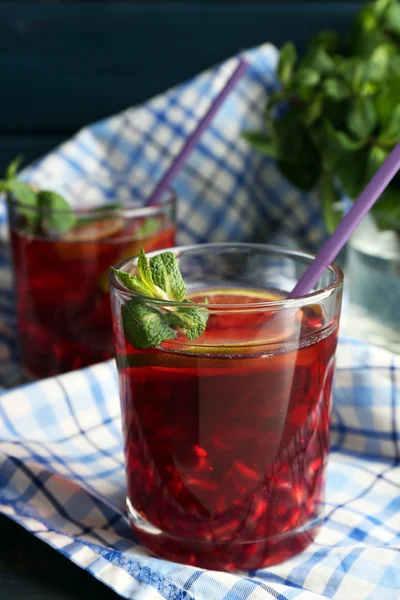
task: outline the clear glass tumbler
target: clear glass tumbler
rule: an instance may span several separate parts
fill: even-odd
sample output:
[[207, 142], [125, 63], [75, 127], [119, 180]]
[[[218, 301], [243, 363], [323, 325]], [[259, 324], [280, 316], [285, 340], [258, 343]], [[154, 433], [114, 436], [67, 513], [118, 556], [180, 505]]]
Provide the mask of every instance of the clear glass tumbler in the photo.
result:
[[[134, 532], [150, 551], [167, 559], [206, 568], [227, 570], [256, 569], [279, 562], [301, 551], [314, 539], [320, 523], [326, 465], [329, 447], [332, 381], [342, 294], [342, 271], [333, 264], [327, 269], [315, 291], [304, 297], [288, 300], [283, 299], [313, 259], [311, 255], [256, 244], [207, 244], [174, 249], [189, 291], [188, 297], [210, 312], [206, 330], [196, 341], [190, 341], [178, 331], [177, 338], [147, 350], [138, 350], [125, 337], [120, 308], [135, 297], [111, 274], [111, 294], [125, 444], [128, 510]], [[146, 302], [162, 312], [179, 308], [180, 304], [146, 298]], [[135, 273], [135, 260], [122, 263], [121, 270]]]
[[[171, 192], [159, 206], [149, 208], [111, 207], [107, 209], [74, 209], [69, 212], [29, 206], [11, 198], [8, 202], [11, 246], [13, 258], [22, 369], [27, 379], [39, 379], [83, 367], [110, 358], [114, 355], [108, 282], [109, 267], [130, 256], [136, 255], [141, 246], [150, 251], [175, 245], [175, 195]], [[66, 231], [63, 225], [66, 219], [74, 225]], [[61, 223], [61, 230], [56, 226]]]

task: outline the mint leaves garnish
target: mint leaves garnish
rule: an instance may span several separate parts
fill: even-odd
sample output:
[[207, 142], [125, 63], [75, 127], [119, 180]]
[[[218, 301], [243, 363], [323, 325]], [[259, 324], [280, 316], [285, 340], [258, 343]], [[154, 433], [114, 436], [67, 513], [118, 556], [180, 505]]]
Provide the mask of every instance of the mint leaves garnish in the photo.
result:
[[45, 190], [37, 190], [28, 184], [17, 178], [18, 170], [22, 162], [22, 158], [20, 156], [13, 160], [6, 170], [4, 179], [0, 181], [0, 192], [4, 192], [9, 196], [14, 198], [20, 203], [18, 210], [25, 220], [25, 229], [32, 234], [42, 230], [55, 230], [61, 233], [68, 232], [77, 222], [77, 218], [74, 216], [71, 205], [61, 196], [53, 191]]
[[74, 227], [77, 222], [77, 218], [73, 214], [72, 209], [68, 202], [60, 195], [52, 191], [42, 190], [37, 193], [37, 199], [39, 208], [44, 209], [42, 212], [42, 222], [46, 229], [59, 231], [61, 233], [65, 233]]
[[[151, 258], [149, 262], [143, 249], [141, 249], [137, 264], [138, 275], [132, 276], [125, 272], [112, 268], [117, 277], [124, 286], [130, 290], [148, 298], [131, 298], [121, 309], [123, 327], [126, 338], [135, 348], [140, 349], [152, 348], [169, 339], [175, 339], [177, 335], [176, 327], [185, 334], [188, 339], [192, 341], [196, 339], [205, 331], [209, 314], [207, 309], [198, 306], [186, 299], [186, 285], [181, 275], [176, 257], [171, 251], [158, 254]], [[165, 306], [161, 308], [151, 304], [151, 298], [168, 301], [184, 303], [186, 306]]]
[[121, 308], [122, 320], [124, 332], [129, 342], [135, 347], [139, 349], [144, 349], [154, 347], [169, 339], [175, 339], [177, 335], [176, 331], [174, 330], [165, 322], [163, 313], [159, 310], [137, 299], [132, 299]]
[[71, 206], [63, 197], [54, 191], [46, 190], [36, 190], [30, 185], [17, 178], [18, 171], [22, 162], [22, 157], [18, 156], [10, 164], [6, 170], [4, 179], [0, 181], [0, 191], [5, 193], [19, 202], [18, 212], [24, 219], [24, 230], [30, 233], [54, 233], [65, 234], [76, 226], [85, 225], [98, 222], [101, 217], [96, 217], [97, 212], [116, 210], [121, 208], [120, 203], [112, 203], [92, 208], [93, 217], [83, 217], [79, 218], [75, 215]]
[[187, 338], [192, 341], [196, 339], [205, 331], [209, 315], [207, 309], [197, 307], [192, 303], [190, 301], [186, 300], [189, 306], [187, 307], [180, 307], [178, 311], [167, 314], [164, 319], [168, 324], [177, 326], [185, 330]]
[[153, 217], [147, 217], [143, 222], [138, 228], [135, 232], [135, 237], [139, 238], [143, 237], [147, 237], [157, 232], [160, 228], [160, 219]]

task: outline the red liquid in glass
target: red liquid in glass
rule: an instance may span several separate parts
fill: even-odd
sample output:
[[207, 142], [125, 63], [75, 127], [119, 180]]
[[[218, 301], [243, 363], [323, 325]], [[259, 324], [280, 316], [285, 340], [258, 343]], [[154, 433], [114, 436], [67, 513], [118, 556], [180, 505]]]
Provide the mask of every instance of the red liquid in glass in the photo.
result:
[[[256, 354], [250, 354], [249, 347], [215, 348], [206, 356], [201, 347], [196, 354], [175, 342], [163, 343], [164, 350], [137, 351], [125, 340], [121, 331], [116, 331], [117, 359], [119, 367], [127, 471], [128, 501], [134, 533], [151, 551], [165, 558], [206, 568], [223, 570], [256, 569], [280, 562], [304, 549], [314, 538], [318, 530], [329, 441], [331, 392], [337, 334], [337, 322], [323, 330], [319, 316], [311, 314], [302, 317], [296, 341], [280, 348], [278, 343], [273, 351], [258, 346]], [[254, 339], [265, 316], [256, 313], [232, 314], [227, 317], [211, 316], [207, 328], [209, 341], [221, 335], [227, 325], [248, 340]]]
[[112, 336], [111, 313], [107, 278], [110, 265], [114, 265], [129, 256], [137, 254], [141, 246], [150, 251], [173, 246], [175, 241], [175, 228], [170, 225], [149, 236], [136, 241], [131, 231], [129, 236], [126, 228], [111, 236], [93, 240], [71, 241], [67, 238], [52, 239], [47, 237], [31, 236], [15, 230], [10, 231], [14, 265], [22, 367], [27, 377], [37, 379], [80, 368], [111, 358], [114, 354]]

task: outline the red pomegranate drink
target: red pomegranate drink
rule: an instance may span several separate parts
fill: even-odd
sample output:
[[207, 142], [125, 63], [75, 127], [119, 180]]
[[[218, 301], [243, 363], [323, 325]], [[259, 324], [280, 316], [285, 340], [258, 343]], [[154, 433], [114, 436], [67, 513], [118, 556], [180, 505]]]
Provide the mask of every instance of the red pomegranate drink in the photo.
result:
[[[172, 195], [163, 206], [147, 209], [139, 209], [112, 207], [99, 211], [74, 211], [72, 225], [67, 231], [61, 231], [55, 226], [63, 223], [63, 210], [59, 211], [58, 220], [54, 218], [54, 212], [30, 208], [15, 200], [9, 200], [10, 230], [14, 267], [21, 360], [24, 374], [30, 379], [38, 379], [80, 368], [110, 358], [114, 355], [108, 282], [109, 266], [138, 253], [141, 246], [150, 251], [169, 247], [175, 244], [175, 199]], [[68, 220], [71, 214], [66, 211]]]
[[[211, 569], [252, 570], [280, 562], [304, 549], [314, 539], [320, 524], [329, 442], [332, 380], [340, 309], [342, 277], [339, 269], [332, 266], [327, 271], [317, 291], [307, 297], [286, 301], [282, 299], [307, 267], [312, 257], [263, 246], [240, 244], [220, 244], [174, 250], [187, 287], [185, 302], [146, 297], [133, 290], [140, 277], [140, 268], [133, 284], [119, 272], [112, 276], [113, 313], [123, 421], [127, 475], [127, 503], [132, 526], [137, 537], [154, 553], [174, 561]], [[149, 264], [157, 286], [170, 294], [171, 288], [152, 257]], [[135, 273], [132, 261], [120, 267], [123, 272]], [[147, 318], [145, 326], [139, 325], [142, 317]], [[161, 332], [158, 339], [153, 338], [155, 330]], [[151, 329], [148, 340], [142, 336]]]

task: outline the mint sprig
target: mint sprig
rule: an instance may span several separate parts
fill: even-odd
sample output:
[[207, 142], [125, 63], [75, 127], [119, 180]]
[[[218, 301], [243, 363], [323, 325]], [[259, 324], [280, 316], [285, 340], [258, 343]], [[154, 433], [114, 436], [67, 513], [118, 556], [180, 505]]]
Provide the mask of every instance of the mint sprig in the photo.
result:
[[[125, 336], [130, 343], [137, 349], [143, 349], [155, 347], [164, 341], [177, 338], [177, 328], [191, 341], [197, 339], [206, 329], [209, 313], [206, 308], [197, 306], [186, 298], [186, 285], [181, 275], [177, 259], [172, 252], [161, 253], [151, 258], [149, 262], [143, 249], [141, 249], [137, 264], [137, 275], [132, 276], [125, 272], [111, 267], [115, 274], [122, 284], [128, 289], [148, 298], [131, 298], [121, 309], [122, 322]], [[151, 304], [151, 298], [184, 303], [185, 306], [158, 307]]]
[[[302, 56], [298, 56], [295, 46], [289, 42], [281, 50], [277, 73], [280, 85], [278, 90], [269, 96], [265, 117], [265, 127], [260, 130], [244, 132], [244, 136], [251, 146], [277, 162], [278, 169], [296, 187], [306, 192], [317, 189], [327, 230], [331, 233], [343, 216], [342, 194], [355, 200], [395, 146], [400, 140], [400, 0], [375, 0], [364, 5], [358, 14], [350, 34], [345, 36], [332, 32], [321, 31], [309, 44]], [[379, 227], [400, 232], [400, 189], [400, 178], [398, 174], [371, 211]]]
[[176, 331], [171, 328], [165, 320], [162, 312], [155, 308], [138, 299], [130, 299], [121, 309], [122, 321], [125, 335], [130, 343], [135, 347], [139, 349], [144, 349], [154, 347], [169, 339], [175, 339], [177, 335]]
[[6, 170], [4, 179], [0, 181], [0, 192], [4, 192], [10, 197], [16, 199], [20, 204], [18, 207], [19, 214], [23, 216], [26, 222], [25, 227], [29, 233], [35, 233], [41, 230], [55, 230], [61, 233], [65, 233], [75, 226], [77, 220], [69, 203], [61, 195], [49, 190], [36, 190], [30, 185], [17, 178], [18, 172], [22, 162], [22, 157], [18, 156], [10, 164]]
[[22, 162], [22, 157], [18, 155], [7, 168], [3, 180], [0, 180], [0, 191], [15, 199], [19, 202], [18, 209], [19, 214], [23, 216], [25, 222], [24, 227], [25, 231], [29, 233], [55, 232], [65, 234], [76, 226], [86, 225], [98, 222], [97, 212], [121, 209], [120, 203], [112, 203], [91, 209], [94, 217], [85, 217], [79, 218], [75, 215], [71, 206], [60, 194], [49, 190], [36, 190], [30, 185], [18, 179], [17, 175]]

